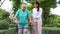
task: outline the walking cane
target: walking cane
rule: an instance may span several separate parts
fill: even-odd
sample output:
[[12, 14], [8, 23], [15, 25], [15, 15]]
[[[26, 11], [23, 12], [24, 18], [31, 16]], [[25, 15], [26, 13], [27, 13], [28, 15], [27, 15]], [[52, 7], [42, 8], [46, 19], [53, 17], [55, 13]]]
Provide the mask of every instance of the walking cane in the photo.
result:
[[16, 34], [18, 34], [18, 26], [16, 24]]

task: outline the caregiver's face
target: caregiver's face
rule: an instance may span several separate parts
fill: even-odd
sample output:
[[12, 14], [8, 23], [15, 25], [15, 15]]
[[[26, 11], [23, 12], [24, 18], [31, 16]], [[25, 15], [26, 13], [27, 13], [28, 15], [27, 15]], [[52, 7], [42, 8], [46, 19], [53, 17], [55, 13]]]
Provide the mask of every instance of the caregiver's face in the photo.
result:
[[34, 3], [34, 7], [37, 8], [38, 6], [38, 4]]
[[22, 6], [22, 10], [25, 10], [26, 8], [26, 6]]

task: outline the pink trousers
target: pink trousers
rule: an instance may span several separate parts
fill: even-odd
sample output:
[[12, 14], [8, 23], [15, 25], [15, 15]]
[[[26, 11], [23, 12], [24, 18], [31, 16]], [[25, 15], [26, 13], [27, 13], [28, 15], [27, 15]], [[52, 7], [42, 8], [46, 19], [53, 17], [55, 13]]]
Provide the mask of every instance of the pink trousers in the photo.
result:
[[35, 30], [34, 34], [42, 34], [42, 21], [38, 20], [40, 19], [35, 19], [34, 22], [34, 32]]

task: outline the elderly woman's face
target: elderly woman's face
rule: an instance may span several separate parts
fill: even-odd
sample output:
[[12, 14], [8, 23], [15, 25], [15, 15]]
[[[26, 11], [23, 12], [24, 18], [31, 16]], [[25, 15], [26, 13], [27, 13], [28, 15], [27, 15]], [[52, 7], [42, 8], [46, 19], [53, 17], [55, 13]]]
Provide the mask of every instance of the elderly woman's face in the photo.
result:
[[26, 8], [26, 6], [22, 6], [22, 10], [25, 10]]

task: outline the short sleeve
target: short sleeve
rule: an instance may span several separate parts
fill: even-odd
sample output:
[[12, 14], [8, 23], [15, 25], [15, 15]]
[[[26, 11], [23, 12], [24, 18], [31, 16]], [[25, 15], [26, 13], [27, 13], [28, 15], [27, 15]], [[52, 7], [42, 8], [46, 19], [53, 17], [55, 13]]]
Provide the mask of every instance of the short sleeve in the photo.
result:
[[15, 15], [17, 18], [19, 14], [19, 10], [18, 10]]
[[30, 18], [30, 12], [28, 10], [28, 18]]
[[41, 16], [42, 14], [43, 9], [41, 7], [40, 10]]

